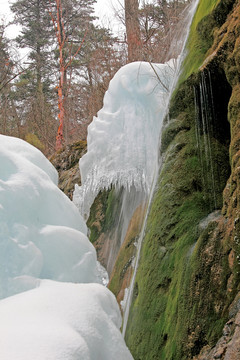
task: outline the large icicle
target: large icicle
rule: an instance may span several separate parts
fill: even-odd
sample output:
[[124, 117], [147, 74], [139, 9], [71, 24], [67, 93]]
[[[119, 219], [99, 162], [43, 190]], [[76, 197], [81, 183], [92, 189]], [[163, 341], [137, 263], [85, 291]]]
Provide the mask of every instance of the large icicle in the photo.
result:
[[110, 83], [109, 89], [105, 94], [103, 107], [88, 128], [88, 152], [80, 161], [80, 168], [82, 180], [82, 186], [75, 189], [74, 196], [74, 201], [80, 209], [82, 215], [88, 215], [91, 204], [98, 193], [101, 189], [108, 188], [112, 185], [129, 189], [133, 184], [138, 191], [149, 192], [157, 165], [159, 135], [166, 107], [169, 91], [173, 81], [175, 72], [175, 62], [172, 60], [165, 64], [153, 64], [142, 62], [137, 62], [126, 65], [118, 71]]

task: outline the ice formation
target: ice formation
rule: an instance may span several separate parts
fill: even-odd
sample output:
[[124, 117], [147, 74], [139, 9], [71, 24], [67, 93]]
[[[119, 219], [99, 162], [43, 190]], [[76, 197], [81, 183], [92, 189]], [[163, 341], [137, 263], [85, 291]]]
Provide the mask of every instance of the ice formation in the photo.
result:
[[74, 201], [80, 209], [83, 216], [87, 215], [94, 199], [101, 189], [108, 188], [113, 185], [130, 189], [133, 184], [137, 190], [149, 192], [157, 165], [159, 136], [170, 90], [174, 77], [176, 64], [172, 60], [165, 64], [152, 64], [144, 62], [138, 62], [127, 64], [119, 70], [111, 81], [108, 90], [105, 95], [103, 107], [88, 128], [88, 151], [80, 160], [80, 169], [82, 181], [82, 187], [75, 186]]
[[0, 135], [0, 299], [0, 360], [7, 360], [52, 360], [84, 360], [132, 359], [118, 329], [121, 322], [121, 318], [116, 301], [113, 296], [103, 285], [97, 284], [100, 280], [99, 266], [96, 260], [96, 252], [86, 235], [86, 226], [76, 207], [57, 187], [57, 172], [41, 152], [22, 140]]

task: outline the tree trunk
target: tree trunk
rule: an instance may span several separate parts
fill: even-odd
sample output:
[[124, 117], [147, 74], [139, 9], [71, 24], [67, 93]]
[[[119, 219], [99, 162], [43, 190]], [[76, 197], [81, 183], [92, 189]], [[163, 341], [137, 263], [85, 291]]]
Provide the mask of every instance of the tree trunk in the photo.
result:
[[64, 81], [64, 77], [65, 69], [63, 55], [63, 49], [65, 42], [65, 35], [64, 30], [62, 27], [62, 11], [61, 2], [60, 0], [56, 0], [57, 8], [57, 32], [58, 36], [59, 54], [59, 76], [60, 74], [58, 89], [58, 104], [59, 112], [58, 116], [59, 120], [59, 125], [56, 140], [56, 150], [58, 150], [62, 148], [64, 141], [63, 134], [64, 112], [64, 97], [63, 93]]
[[142, 60], [142, 45], [140, 32], [140, 28], [138, 14], [138, 0], [124, 0], [125, 6], [125, 16], [126, 32], [127, 36], [128, 52], [128, 61], [130, 62]]

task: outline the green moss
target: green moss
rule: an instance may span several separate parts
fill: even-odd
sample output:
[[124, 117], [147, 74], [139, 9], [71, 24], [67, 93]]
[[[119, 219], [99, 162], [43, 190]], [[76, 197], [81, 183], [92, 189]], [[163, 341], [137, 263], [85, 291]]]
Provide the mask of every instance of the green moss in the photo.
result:
[[164, 153], [169, 145], [173, 140], [177, 134], [181, 131], [189, 129], [189, 128], [185, 123], [185, 121], [182, 121], [179, 119], [175, 120], [172, 120], [170, 123], [166, 124], [162, 131], [161, 144], [161, 152]]
[[109, 229], [113, 228], [118, 220], [118, 214], [120, 213], [121, 203], [122, 193], [123, 189], [118, 190], [118, 191], [113, 188], [109, 193], [109, 195], [106, 210], [106, 215], [104, 225], [104, 229], [103, 227], [104, 232], [108, 231]]
[[[185, 226], [175, 226], [178, 237], [174, 243], [167, 241], [163, 252], [157, 239], [153, 240], [150, 226], [148, 223], [147, 232], [142, 251], [142, 260], [137, 274], [138, 293], [132, 305], [126, 337], [127, 344], [132, 352], [134, 359], [170, 359], [179, 360], [188, 359], [197, 354], [204, 345], [208, 343], [212, 345], [220, 335], [225, 318], [220, 319], [213, 306], [209, 308], [212, 300], [221, 301], [225, 284], [223, 280], [220, 288], [211, 279], [211, 270], [215, 264], [221, 264], [221, 248], [219, 248], [218, 238], [215, 238], [214, 247], [214, 256], [210, 262], [206, 255], [206, 260], [210, 264], [205, 268], [204, 256], [209, 244], [209, 235], [210, 227], [205, 233], [205, 238], [198, 240], [198, 230], [196, 223], [203, 214], [201, 203], [195, 198], [185, 203], [178, 211], [179, 221], [184, 220]], [[199, 327], [202, 334], [196, 332]], [[150, 217], [155, 216], [151, 210]], [[155, 198], [155, 203], [161, 200]], [[227, 279], [227, 272], [223, 277]]]
[[114, 190], [108, 191], [103, 190], [99, 192], [99, 193], [95, 199], [93, 204], [91, 207], [90, 214], [87, 223], [87, 225], [90, 230], [90, 234], [89, 238], [92, 243], [96, 243], [94, 242], [99, 238], [100, 234], [104, 231], [106, 219], [106, 210], [108, 207], [108, 202], [110, 195], [113, 191]]
[[39, 149], [39, 150], [44, 151], [45, 148], [43, 143], [40, 140], [37, 135], [32, 133], [28, 133], [27, 135], [26, 133], [25, 139], [28, 143], [34, 146]]
[[183, 71], [181, 77], [181, 82], [188, 78], [190, 75], [198, 70], [206, 56], [207, 51], [211, 46], [213, 40], [214, 22], [211, 13], [216, 6], [219, 2], [219, 0], [213, 0], [211, 1], [200, 1], [196, 12], [191, 25], [189, 36], [187, 43], [187, 49], [188, 55], [185, 60], [183, 66]]
[[188, 54], [184, 61], [183, 66], [183, 70], [180, 78], [180, 82], [184, 81], [192, 74], [197, 72], [204, 61], [213, 43], [215, 30], [221, 27], [225, 21], [227, 16], [232, 8], [235, 2], [234, 0], [217, 0], [205, 1], [201, 0], [199, 4], [191, 25], [189, 36], [186, 46]]
[[[229, 255], [232, 250], [240, 257], [239, 184], [239, 81], [237, 66], [239, 47], [233, 46], [235, 34], [231, 26], [228, 34], [229, 23], [223, 29], [219, 29], [233, 6], [234, 0], [200, 0], [199, 7], [193, 22], [188, 43], [189, 55], [185, 62], [180, 85], [171, 100], [169, 114], [170, 121], [165, 123], [161, 145], [161, 150], [164, 160], [148, 219], [134, 291], [126, 335], [126, 340], [135, 360], [185, 360], [194, 358], [205, 345], [213, 346], [221, 334], [223, 326], [228, 316], [227, 310], [239, 287], [240, 271], [239, 258], [234, 258], [233, 264], [229, 265]], [[208, 67], [219, 90], [218, 95], [222, 92], [224, 96], [217, 96], [218, 101], [216, 121], [211, 117], [210, 124], [213, 129], [206, 134], [201, 127], [197, 135], [196, 122], [195, 93], [203, 74], [198, 71], [209, 52], [217, 32], [220, 41], [224, 42], [217, 58], [210, 61]], [[226, 219], [220, 216], [204, 228], [200, 226], [202, 220], [211, 212], [222, 207], [222, 193], [229, 175], [228, 156], [229, 136], [226, 124], [227, 113], [221, 117], [220, 113], [226, 110], [228, 100], [232, 89], [226, 91], [227, 87], [221, 87], [227, 80], [231, 82], [233, 90], [228, 114], [231, 125], [231, 159], [232, 173], [224, 193], [224, 212]], [[112, 290], [118, 294], [132, 255], [130, 251], [134, 238], [130, 236], [129, 241], [119, 257], [119, 264], [111, 286]], [[115, 222], [112, 216], [114, 198], [109, 202], [106, 229]], [[206, 152], [207, 141], [211, 144], [211, 149]], [[224, 63], [231, 56], [231, 62]], [[223, 78], [223, 68], [226, 74]], [[220, 130], [218, 135], [216, 129]]]
[[233, 160], [234, 155], [239, 151], [239, 124], [240, 104], [240, 84], [238, 84], [238, 85], [234, 87], [232, 95], [229, 104], [229, 118], [231, 125], [231, 131], [233, 139], [230, 150], [230, 155]]
[[90, 213], [87, 223], [87, 225], [90, 230], [90, 240], [93, 244], [98, 239], [101, 233], [105, 233], [111, 230], [115, 226], [118, 221], [118, 215], [120, 212], [122, 192], [122, 189], [118, 190], [112, 187], [112, 189], [100, 191], [99, 195], [95, 199], [93, 205], [91, 206]]
[[130, 283], [132, 272], [132, 262], [134, 257], [136, 253], [136, 243], [141, 230], [141, 226], [143, 221], [144, 212], [145, 212], [143, 207], [139, 206], [135, 211], [131, 220], [126, 234], [125, 239], [121, 248], [114, 267], [111, 278], [109, 282], [109, 289], [114, 293], [120, 303], [124, 296], [124, 289], [128, 287]]
[[[151, 207], [141, 254], [141, 258], [136, 278], [136, 292], [131, 306], [126, 336], [126, 340], [135, 360], [145, 359], [152, 360], [185, 360], [194, 358], [205, 345], [212, 347], [220, 337], [224, 324], [228, 317], [227, 311], [239, 288], [240, 268], [238, 259], [240, 255], [239, 224], [239, 125], [239, 66], [237, 61], [239, 54], [239, 5], [233, 0], [206, 1], [200, 0], [199, 6], [193, 21], [187, 46], [189, 53], [184, 63], [181, 80], [171, 100], [169, 114], [170, 121], [165, 123], [162, 139], [162, 152], [164, 159], [158, 183], [158, 187]], [[200, 82], [208, 70], [211, 74], [211, 90], [218, 101], [216, 108], [217, 114], [215, 122], [213, 113], [209, 118], [209, 129], [207, 133], [201, 127], [195, 128], [199, 120], [196, 116], [195, 101]], [[228, 218], [219, 217], [205, 228], [200, 227], [201, 220], [216, 208], [221, 209], [223, 202], [222, 193], [229, 175], [229, 161], [228, 148], [231, 139], [230, 151], [232, 173], [224, 193], [224, 213]], [[205, 74], [198, 70], [208, 55], [217, 50], [208, 62]], [[226, 107], [230, 96], [228, 116], [231, 126], [231, 138], [229, 139]], [[236, 3], [234, 15], [221, 27], [233, 7]], [[232, 251], [237, 256], [229, 264], [229, 255]], [[220, 45], [214, 43], [214, 36], [218, 38]]]
[[[215, 235], [216, 222], [208, 228], [203, 238], [198, 223], [217, 207], [222, 208], [222, 192], [229, 174], [228, 169], [227, 146], [209, 134], [212, 150], [211, 168], [213, 173], [206, 171], [209, 159], [203, 157], [200, 152], [202, 143], [204, 147], [204, 136], [200, 135], [200, 144], [196, 142], [194, 88], [198, 83], [200, 75], [196, 74], [180, 85], [171, 102], [169, 112], [171, 121], [164, 128], [161, 151], [164, 155], [164, 162], [158, 182], [158, 189], [153, 201], [148, 219], [145, 238], [142, 249], [141, 259], [136, 278], [137, 292], [131, 307], [126, 336], [126, 340], [135, 360], [146, 359], [180, 360], [189, 359], [198, 353], [205, 344], [213, 344], [221, 333], [223, 323], [226, 318], [219, 315], [223, 308], [226, 284], [228, 273], [221, 270], [227, 268], [227, 256], [223, 256], [224, 250], [219, 244], [219, 236]], [[211, 186], [212, 176], [215, 180], [216, 201], [213, 203], [213, 190]], [[221, 275], [217, 281], [213, 278], [219, 271]], [[222, 172], [218, 172], [220, 163]], [[216, 274], [211, 270], [216, 268]]]

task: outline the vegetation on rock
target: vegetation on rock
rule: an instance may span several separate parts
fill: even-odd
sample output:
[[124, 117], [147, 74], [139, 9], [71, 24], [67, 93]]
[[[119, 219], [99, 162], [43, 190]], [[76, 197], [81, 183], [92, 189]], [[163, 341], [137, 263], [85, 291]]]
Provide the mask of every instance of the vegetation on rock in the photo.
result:
[[[126, 335], [126, 340], [135, 360], [180, 360], [191, 359], [202, 360], [216, 358], [223, 359], [235, 359], [239, 354], [237, 349], [232, 350], [234, 341], [238, 336], [240, 283], [240, 190], [239, 185], [240, 149], [240, 3], [236, 0], [217, 0], [207, 1], [201, 0], [193, 21], [187, 46], [189, 53], [183, 65], [183, 69], [179, 84], [171, 100], [169, 114], [164, 123], [160, 150], [163, 158], [163, 163], [149, 215], [133, 294], [133, 298]], [[106, 265], [113, 232], [117, 224], [121, 206], [121, 190], [112, 189], [99, 193], [93, 204], [88, 222], [90, 230], [90, 238], [97, 250], [100, 261]], [[133, 216], [114, 268], [109, 286], [121, 303], [132, 273], [132, 261], [135, 254], [135, 241], [140, 230], [139, 223], [140, 207]], [[230, 341], [227, 345], [226, 335]]]
[[119, 303], [119, 305], [124, 298], [125, 289], [129, 287], [133, 269], [133, 263], [135, 259], [137, 242], [139, 237], [142, 226], [143, 220], [145, 213], [145, 209], [140, 205], [135, 211], [129, 225], [125, 238], [118, 255], [109, 283], [108, 287], [115, 295]]
[[[158, 188], [151, 207], [135, 286], [136, 290], [131, 309], [126, 336], [126, 340], [135, 360], [146, 359], [180, 360], [193, 358], [204, 348], [212, 348], [221, 335], [223, 327], [229, 316], [230, 305], [239, 290], [239, 198], [239, 126], [240, 122], [239, 69], [239, 1], [223, 1], [201, 1], [194, 19], [188, 44], [189, 54], [185, 61], [180, 85], [171, 101], [169, 115], [170, 120], [164, 127], [161, 150], [164, 157], [164, 161], [158, 182]], [[202, 88], [207, 88], [206, 83], [209, 75], [213, 94], [206, 95], [212, 100], [215, 113], [208, 116], [208, 128], [203, 124], [206, 118]], [[208, 214], [217, 209], [222, 210], [219, 214], [208, 218]], [[229, 159], [229, 141], [230, 143], [230, 162]]]

